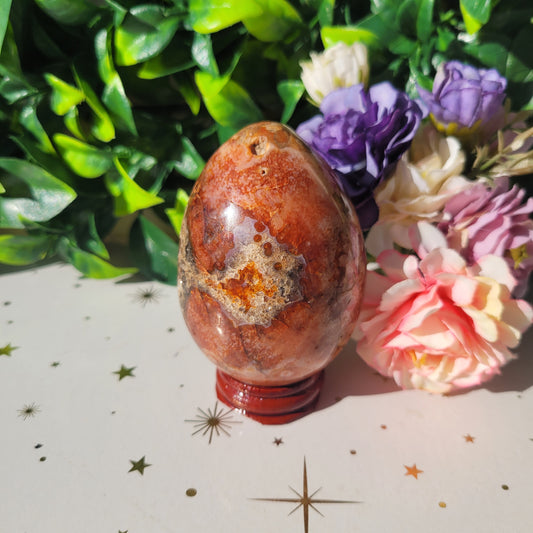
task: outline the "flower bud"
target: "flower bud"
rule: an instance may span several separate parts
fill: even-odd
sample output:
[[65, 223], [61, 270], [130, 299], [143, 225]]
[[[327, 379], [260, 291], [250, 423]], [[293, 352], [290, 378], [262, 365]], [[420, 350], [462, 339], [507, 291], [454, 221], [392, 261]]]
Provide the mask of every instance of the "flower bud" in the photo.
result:
[[453, 135], [474, 143], [485, 142], [505, 123], [505, 110], [503, 105], [507, 81], [494, 69], [480, 69], [455, 61], [450, 61], [439, 66], [434, 80], [432, 92], [427, 91], [419, 87], [418, 90], [422, 100], [427, 107], [437, 128], [448, 135]]
[[350, 46], [344, 43], [340, 42], [320, 53], [311, 53], [311, 60], [299, 63], [302, 69], [301, 78], [308, 93], [317, 105], [321, 103], [324, 97], [335, 89], [350, 86], [361, 83], [367, 84], [369, 75], [369, 69], [367, 57], [367, 49], [362, 43], [355, 43]]

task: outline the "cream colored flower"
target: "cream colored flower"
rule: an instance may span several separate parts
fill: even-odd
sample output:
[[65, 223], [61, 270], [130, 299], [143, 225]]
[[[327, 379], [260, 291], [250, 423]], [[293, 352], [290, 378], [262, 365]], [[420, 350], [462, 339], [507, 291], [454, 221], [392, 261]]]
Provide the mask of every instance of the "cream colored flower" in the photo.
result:
[[369, 71], [367, 49], [362, 43], [355, 43], [350, 46], [340, 42], [320, 53], [310, 53], [311, 60], [299, 63], [302, 69], [301, 77], [308, 94], [318, 106], [325, 96], [336, 89], [347, 87], [361, 83], [368, 84]]
[[406, 248], [410, 245], [409, 228], [420, 221], [437, 222], [441, 219], [444, 206], [451, 197], [473, 185], [471, 181], [461, 175], [464, 167], [465, 157], [458, 140], [452, 137], [446, 137], [437, 132], [433, 126], [428, 125], [417, 132], [410, 149], [398, 163], [393, 175], [375, 190], [375, 199], [380, 211], [378, 222], [371, 229], [366, 240], [367, 250], [375, 257], [384, 250], [393, 248], [394, 243]]

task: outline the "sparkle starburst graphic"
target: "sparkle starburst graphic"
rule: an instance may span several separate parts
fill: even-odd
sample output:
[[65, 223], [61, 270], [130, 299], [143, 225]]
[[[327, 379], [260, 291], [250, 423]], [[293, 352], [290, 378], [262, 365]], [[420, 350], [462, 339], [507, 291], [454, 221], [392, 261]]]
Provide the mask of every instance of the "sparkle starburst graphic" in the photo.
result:
[[212, 441], [213, 435], [219, 436], [223, 433], [228, 436], [230, 436], [231, 425], [240, 422], [232, 419], [232, 413], [233, 409], [224, 410], [218, 407], [218, 402], [216, 402], [213, 411], [209, 408], [205, 411], [198, 407], [198, 413], [199, 413], [195, 419], [186, 420], [186, 422], [193, 423], [196, 429], [191, 435], [195, 435], [202, 432], [202, 437], [209, 433], [209, 445]]
[[253, 500], [260, 501], [281, 502], [297, 504], [288, 515], [291, 515], [301, 507], [303, 509], [304, 531], [305, 533], [309, 533], [309, 510], [310, 508], [322, 516], [325, 516], [314, 506], [317, 504], [352, 504], [361, 503], [360, 501], [323, 499], [315, 498], [315, 495], [322, 489], [319, 488], [309, 495], [306, 461], [304, 457], [303, 474], [303, 481], [302, 494], [289, 486], [290, 490], [294, 493], [296, 497], [290, 498], [252, 498]]
[[22, 408], [18, 410], [18, 416], [26, 420], [26, 419], [34, 417], [40, 410], [39, 406], [34, 403], [30, 403], [32, 404], [27, 404], [22, 407]]
[[146, 288], [138, 289], [133, 297], [136, 302], [140, 303], [142, 307], [145, 307], [147, 304], [156, 303], [158, 302], [161, 296], [161, 291], [154, 287], [150, 287]]

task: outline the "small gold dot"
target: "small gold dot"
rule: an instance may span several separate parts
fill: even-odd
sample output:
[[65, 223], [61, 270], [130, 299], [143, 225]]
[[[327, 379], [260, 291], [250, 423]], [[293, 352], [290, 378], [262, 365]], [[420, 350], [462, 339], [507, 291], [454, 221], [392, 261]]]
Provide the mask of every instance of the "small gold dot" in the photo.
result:
[[440, 501], [439, 503], [439, 507], [444, 508], [448, 507], [447, 506], [445, 502], [444, 501]]
[[352, 449], [351, 451], [350, 449], [350, 454], [355, 455], [356, 455], [357, 451], [356, 453], [356, 450]]
[[509, 486], [506, 484], [502, 484], [501, 487], [504, 490], [509, 490]]
[[387, 425], [383, 424], [380, 425], [381, 429], [385, 429], [383, 430], [387, 429]]
[[196, 496], [197, 492], [197, 490], [193, 488], [190, 488], [186, 490], [186, 494], [188, 497], [192, 497]]

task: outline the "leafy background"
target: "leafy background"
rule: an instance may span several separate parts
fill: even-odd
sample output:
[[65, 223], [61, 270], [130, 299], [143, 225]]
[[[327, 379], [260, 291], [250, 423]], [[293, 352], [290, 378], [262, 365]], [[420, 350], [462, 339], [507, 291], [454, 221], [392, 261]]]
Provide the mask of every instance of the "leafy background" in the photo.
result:
[[[387, 79], [416, 98], [416, 84], [430, 89], [437, 65], [452, 58], [479, 66], [494, 67], [509, 80], [508, 94], [514, 110], [533, 109], [533, 4], [519, 0], [382, 0], [339, 2], [332, 0], [166, 0], [141, 2], [133, 0], [0, 0], [0, 263], [21, 266], [56, 257], [71, 263], [87, 277], [106, 278], [139, 272], [148, 278], [175, 284], [179, 228], [192, 186], [212, 152], [242, 126], [264, 119], [279, 121], [294, 127], [317, 112], [306, 99], [300, 77], [299, 61], [337, 42], [363, 42], [369, 49], [372, 83]], [[127, 257], [115, 258], [109, 251], [116, 240], [127, 243]]]

